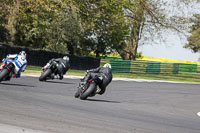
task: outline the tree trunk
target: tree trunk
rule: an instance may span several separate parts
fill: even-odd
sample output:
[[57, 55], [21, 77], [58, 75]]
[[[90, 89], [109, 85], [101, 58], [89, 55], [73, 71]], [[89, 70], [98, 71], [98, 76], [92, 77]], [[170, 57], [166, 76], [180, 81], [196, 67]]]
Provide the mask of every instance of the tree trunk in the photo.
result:
[[138, 47], [139, 37], [139, 32], [135, 32], [133, 36], [132, 37], [130, 44], [131, 45], [126, 45], [123, 50], [122, 49], [119, 53], [121, 57], [125, 60], [136, 60], [137, 51]]
[[136, 60], [136, 56], [138, 47], [138, 45], [140, 38], [141, 31], [141, 27], [143, 27], [143, 23], [142, 23], [144, 20], [144, 11], [143, 6], [145, 2], [145, 0], [140, 0], [140, 1], [136, 10], [135, 14], [133, 14], [133, 19], [131, 23], [132, 23], [132, 28], [130, 36], [131, 36], [129, 41], [130, 42], [125, 45], [124, 44], [124, 49], [119, 52], [120, 56], [125, 60]]
[[119, 53], [123, 60], [129, 60], [129, 55], [126, 51], [122, 50], [124, 51], [120, 51], [120, 53]]
[[20, 0], [16, 0], [14, 3], [14, 5], [9, 5], [11, 6], [7, 8], [10, 10], [10, 13], [8, 17], [8, 25], [7, 23], [6, 27], [10, 34], [11, 38], [11, 45], [13, 45], [13, 43], [15, 40], [16, 29], [15, 27], [17, 22], [17, 18], [19, 11], [20, 4]]
[[[136, 60], [137, 51], [139, 40], [139, 29], [137, 29], [138, 31], [134, 33], [135, 35], [134, 34], [131, 42], [130, 56], [130, 60]], [[140, 26], [137, 27], [140, 28]]]
[[73, 44], [70, 42], [67, 43], [67, 48], [69, 52], [70, 55], [74, 55], [74, 51]]
[[94, 52], [96, 53], [96, 58], [100, 57], [99, 51]]

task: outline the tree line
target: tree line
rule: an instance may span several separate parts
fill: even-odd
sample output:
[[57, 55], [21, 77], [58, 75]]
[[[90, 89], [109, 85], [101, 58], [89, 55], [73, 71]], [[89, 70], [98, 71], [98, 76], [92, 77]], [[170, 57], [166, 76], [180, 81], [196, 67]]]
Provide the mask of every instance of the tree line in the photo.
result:
[[[178, 15], [178, 11], [183, 11], [185, 10], [180, 8], [184, 6], [186, 7], [200, 1], [188, 0], [173, 0], [177, 3], [174, 5], [177, 9], [174, 14], [170, 13], [174, 7], [164, 0], [88, 0], [0, 0], [0, 42], [5, 42], [11, 45], [30, 47], [37, 49], [49, 50], [50, 51], [74, 55], [87, 55], [92, 51], [96, 54], [96, 58], [101, 54], [105, 55], [111, 52], [117, 52], [124, 59], [135, 60], [138, 46], [142, 41], [140, 40], [151, 40], [157, 35], [159, 39], [163, 31], [170, 29], [177, 33], [183, 33], [187, 30], [189, 22], [191, 24], [191, 19], [183, 15], [182, 16]], [[189, 40], [190, 42], [186, 47], [194, 49], [191, 45], [200, 46], [199, 43], [194, 42], [192, 36]], [[199, 29], [199, 21], [193, 20], [193, 22], [197, 22], [197, 26]], [[170, 6], [171, 10], [165, 8]], [[192, 28], [191, 32], [196, 29]]]

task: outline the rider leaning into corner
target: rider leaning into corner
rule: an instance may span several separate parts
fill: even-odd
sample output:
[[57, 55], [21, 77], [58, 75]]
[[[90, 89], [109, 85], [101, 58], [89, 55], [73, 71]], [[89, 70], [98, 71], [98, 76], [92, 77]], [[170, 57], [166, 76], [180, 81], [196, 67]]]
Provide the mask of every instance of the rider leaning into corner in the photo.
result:
[[85, 83], [89, 80], [87, 79], [93, 78], [97, 76], [100, 77], [98, 78], [103, 80], [101, 81], [103, 82], [99, 83], [99, 88], [101, 89], [98, 89], [96, 93], [101, 95], [104, 94], [105, 91], [107, 86], [112, 80], [112, 74], [111, 65], [108, 63], [106, 63], [103, 67], [99, 67], [95, 69], [93, 69], [87, 70], [87, 73], [82, 82]]
[[[24, 51], [22, 51], [18, 54], [8, 54], [6, 58], [6, 59], [1, 60], [5, 63], [6, 62], [12, 62], [15, 66], [14, 74], [13, 77], [20, 78], [21, 74], [21, 72], [24, 72], [26, 68], [27, 64], [26, 56], [26, 52]], [[11, 77], [9, 77], [5, 80], [10, 80]]]
[[50, 60], [47, 64], [43, 69], [44, 69], [54, 62], [58, 63], [57, 64], [57, 67], [58, 71], [56, 75], [53, 73], [52, 72], [51, 78], [54, 79], [58, 79], [62, 80], [63, 79], [63, 75], [67, 72], [70, 67], [69, 58], [68, 56], [64, 56], [63, 58], [59, 58], [55, 59], [54, 58]]

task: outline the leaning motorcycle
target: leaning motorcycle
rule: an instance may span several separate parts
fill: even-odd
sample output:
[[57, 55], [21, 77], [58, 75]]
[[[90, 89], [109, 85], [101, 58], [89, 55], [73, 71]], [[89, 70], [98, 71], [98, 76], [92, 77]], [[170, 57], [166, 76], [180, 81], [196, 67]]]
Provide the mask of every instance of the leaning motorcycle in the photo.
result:
[[3, 62], [2, 64], [1, 62], [0, 71], [0, 82], [3, 81], [9, 80], [13, 75], [14, 73], [15, 75], [15, 64], [14, 66], [13, 62]]
[[46, 81], [47, 79], [51, 79], [52, 72], [53, 73], [56, 75], [58, 71], [57, 66], [58, 64], [54, 61], [49, 64], [47, 63], [43, 68], [43, 73], [42, 71], [40, 78], [39, 76], [39, 81]]
[[96, 76], [93, 78], [87, 79], [89, 80], [85, 83], [83, 83], [83, 79], [81, 79], [81, 83], [79, 83], [78, 90], [75, 94], [75, 96], [74, 94], [75, 98], [79, 98], [78, 97], [82, 100], [86, 100], [88, 97], [92, 97], [96, 95], [97, 90], [101, 88], [98, 88], [98, 84], [102, 82], [102, 81], [101, 77]]

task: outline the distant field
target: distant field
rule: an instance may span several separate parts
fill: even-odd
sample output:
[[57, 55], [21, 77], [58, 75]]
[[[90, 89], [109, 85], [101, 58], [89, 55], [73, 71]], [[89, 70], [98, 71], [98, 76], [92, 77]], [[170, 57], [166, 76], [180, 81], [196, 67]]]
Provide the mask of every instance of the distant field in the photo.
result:
[[[138, 60], [153, 61], [162, 62], [166, 62], [179, 63], [183, 63], [196, 64], [200, 65], [200, 62], [190, 61], [186, 60], [182, 61], [183, 60], [178, 60], [163, 58], [157, 58], [145, 56], [142, 56], [142, 57], [135, 59]], [[112, 53], [106, 56], [109, 58], [121, 58], [119, 54], [117, 53]], [[96, 55], [93, 53], [91, 53], [91, 55]]]
[[144, 55], [142, 59], [138, 59], [141, 60], [145, 60], [154, 61], [167, 62], [181, 63], [197, 64], [200, 65], [200, 62], [190, 61], [184, 60], [186, 61], [177, 60], [162, 58], [154, 58], [145, 56]]

